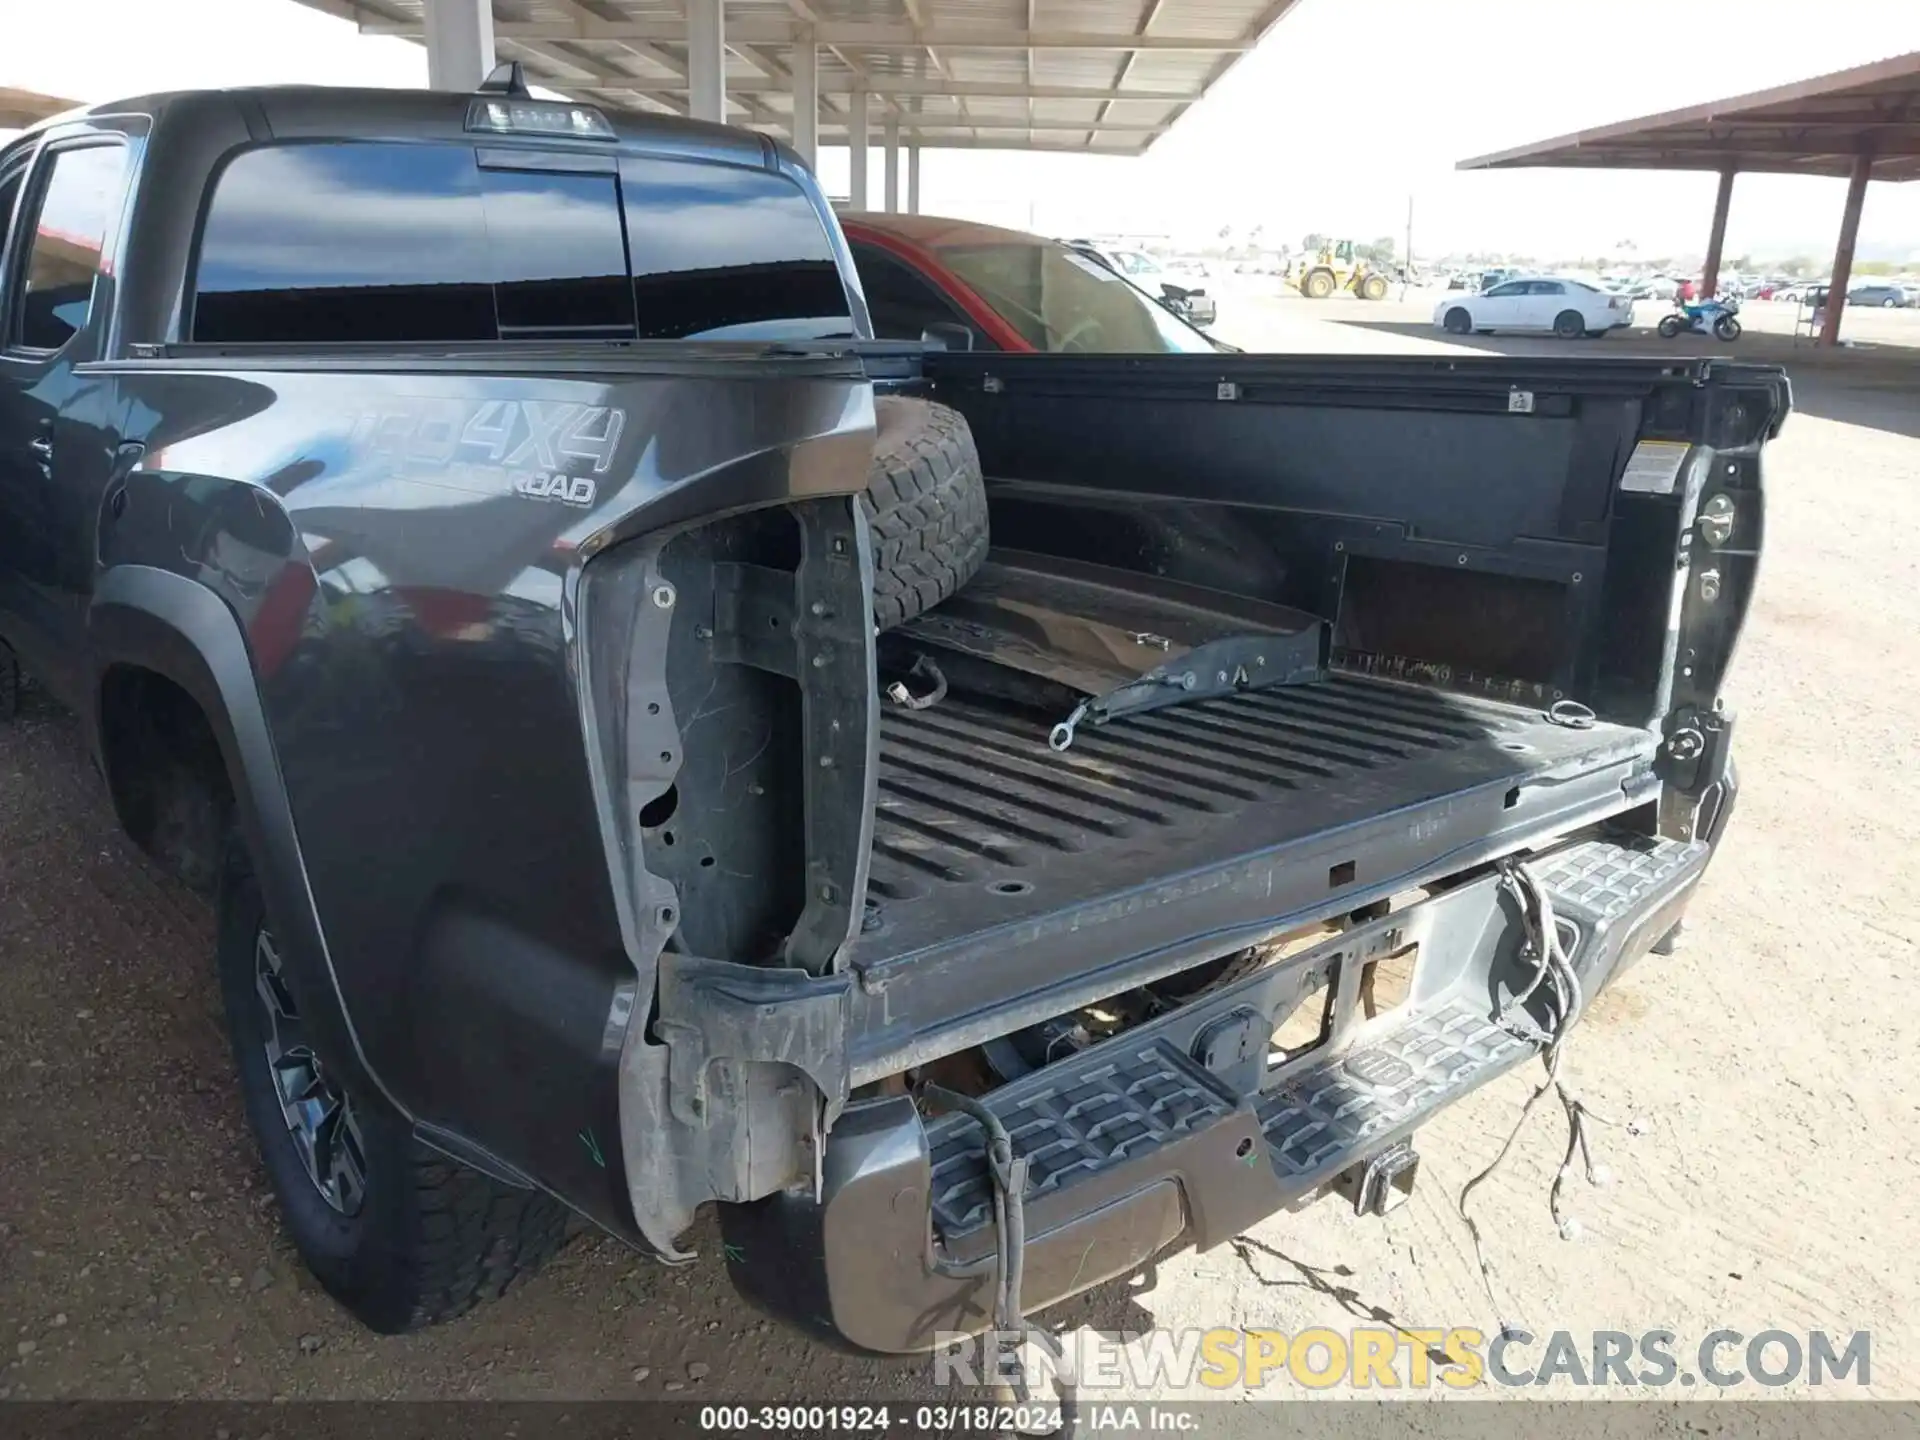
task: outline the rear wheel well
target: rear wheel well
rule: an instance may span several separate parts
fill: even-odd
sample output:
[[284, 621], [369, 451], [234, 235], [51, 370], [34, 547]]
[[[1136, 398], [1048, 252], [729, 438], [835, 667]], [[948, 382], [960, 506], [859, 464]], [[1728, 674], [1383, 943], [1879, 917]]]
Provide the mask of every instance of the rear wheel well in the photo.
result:
[[197, 891], [211, 892], [218, 879], [225, 836], [232, 818], [233, 790], [215, 733], [199, 703], [182, 686], [153, 670], [117, 664], [101, 680], [99, 719], [103, 765], [118, 817], [127, 835], [159, 864]]

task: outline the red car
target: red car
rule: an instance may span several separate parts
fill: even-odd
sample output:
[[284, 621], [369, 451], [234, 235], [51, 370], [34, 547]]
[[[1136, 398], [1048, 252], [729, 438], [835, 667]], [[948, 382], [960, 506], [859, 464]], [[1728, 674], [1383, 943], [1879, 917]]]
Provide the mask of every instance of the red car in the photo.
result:
[[883, 339], [936, 339], [953, 349], [1095, 353], [1216, 353], [1225, 349], [1100, 262], [1050, 239], [973, 222], [906, 214], [850, 213], [840, 216], [866, 296], [876, 336]]

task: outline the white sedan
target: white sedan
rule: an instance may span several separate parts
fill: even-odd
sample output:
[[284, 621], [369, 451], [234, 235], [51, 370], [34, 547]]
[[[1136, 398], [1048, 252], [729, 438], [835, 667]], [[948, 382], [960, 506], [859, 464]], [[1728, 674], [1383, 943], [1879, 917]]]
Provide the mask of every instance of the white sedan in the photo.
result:
[[1433, 324], [1454, 335], [1503, 331], [1547, 331], [1565, 338], [1598, 337], [1632, 322], [1633, 302], [1629, 298], [1568, 277], [1513, 277], [1476, 295], [1450, 294], [1434, 308]]

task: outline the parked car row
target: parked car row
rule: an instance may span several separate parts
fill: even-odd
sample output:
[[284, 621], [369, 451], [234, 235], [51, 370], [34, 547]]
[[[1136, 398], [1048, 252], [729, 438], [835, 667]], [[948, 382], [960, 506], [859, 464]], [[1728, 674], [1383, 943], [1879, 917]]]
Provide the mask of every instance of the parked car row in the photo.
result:
[[[1848, 305], [1893, 309], [1920, 306], [1920, 286], [1907, 282], [1874, 279], [1863, 281], [1847, 288]], [[1752, 297], [1786, 303], [1816, 306], [1823, 304], [1831, 288], [1828, 280], [1783, 283], [1759, 288]]]
[[1447, 275], [1446, 288], [1450, 291], [1466, 291], [1470, 293], [1483, 293], [1518, 274], [1516, 270], [1505, 266], [1481, 270], [1453, 271]]
[[1875, 306], [1883, 308], [1908, 308], [1920, 303], [1920, 287], [1889, 281], [1870, 281], [1849, 287], [1847, 294], [1848, 304]]
[[[1823, 300], [1830, 287], [1830, 280], [1756, 279], [1736, 280], [1723, 284], [1722, 291], [1740, 298], [1765, 300], [1786, 303], [1816, 303]], [[1884, 308], [1906, 308], [1920, 305], [1920, 285], [1910, 281], [1874, 278], [1861, 280], [1849, 286], [1847, 293], [1848, 304]]]

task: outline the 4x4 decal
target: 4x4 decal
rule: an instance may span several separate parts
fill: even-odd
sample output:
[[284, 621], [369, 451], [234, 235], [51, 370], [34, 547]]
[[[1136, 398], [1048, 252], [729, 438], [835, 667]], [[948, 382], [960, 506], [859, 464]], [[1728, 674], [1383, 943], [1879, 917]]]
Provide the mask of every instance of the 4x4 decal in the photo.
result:
[[355, 444], [405, 462], [409, 470], [443, 468], [445, 480], [461, 487], [589, 508], [598, 496], [598, 479], [612, 468], [627, 419], [621, 408], [568, 402], [502, 399], [470, 403], [447, 399], [412, 399], [359, 415], [352, 432]]

